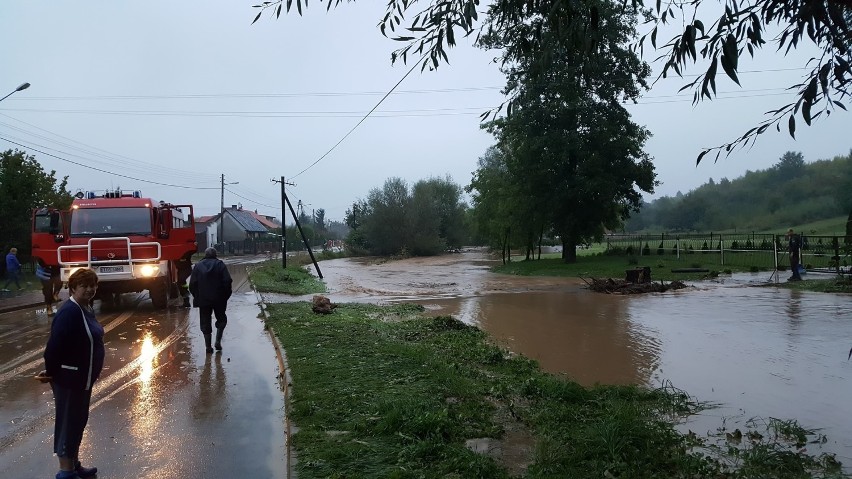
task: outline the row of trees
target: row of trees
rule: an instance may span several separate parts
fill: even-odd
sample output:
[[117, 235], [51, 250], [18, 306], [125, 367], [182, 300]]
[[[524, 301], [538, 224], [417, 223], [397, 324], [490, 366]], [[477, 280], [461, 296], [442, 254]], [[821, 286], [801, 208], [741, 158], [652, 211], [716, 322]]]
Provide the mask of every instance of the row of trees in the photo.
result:
[[[11, 247], [17, 247], [20, 258], [28, 258], [31, 252], [30, 235], [32, 209], [50, 206], [65, 208], [70, 207], [73, 197], [67, 189], [67, 176], [58, 179], [55, 171], [46, 172], [34, 157], [18, 150], [7, 150], [0, 153], [0, 243], [4, 257]], [[0, 267], [5, 271], [5, 260]]]
[[663, 197], [642, 206], [641, 212], [629, 220], [624, 227], [628, 231], [714, 231], [735, 229], [752, 230], [764, 230], [786, 225], [796, 225], [846, 215], [852, 212], [852, 151], [847, 155], [805, 164], [803, 153], [786, 152], [772, 168], [747, 173], [742, 177], [732, 180], [724, 178], [718, 182], [711, 180], [697, 189], [672, 197]]
[[355, 253], [378, 255], [413, 255], [418, 256], [439, 254], [450, 248], [457, 248], [466, 243], [465, 212], [467, 207], [462, 200], [462, 188], [448, 177], [420, 180], [411, 187], [401, 178], [388, 178], [382, 188], [372, 188], [365, 200], [358, 200], [346, 211], [345, 222], [351, 229], [346, 245]]

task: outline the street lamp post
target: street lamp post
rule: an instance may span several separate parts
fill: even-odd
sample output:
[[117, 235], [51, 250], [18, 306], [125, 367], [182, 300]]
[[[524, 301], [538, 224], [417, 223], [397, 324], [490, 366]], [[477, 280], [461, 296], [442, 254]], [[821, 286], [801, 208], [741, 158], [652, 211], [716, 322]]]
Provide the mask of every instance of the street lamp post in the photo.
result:
[[239, 184], [239, 182], [235, 182], [227, 183], [224, 182], [224, 173], [221, 176], [220, 204], [219, 234], [219, 243], [222, 244], [223, 252], [224, 253], [225, 244], [224, 233], [224, 185], [230, 185]]
[[19, 86], [13, 91], [1, 98], [0, 97], [0, 101], [1, 101], [7, 98], [13, 94], [20, 91], [24, 90], [30, 87], [30, 83], [25, 82]]

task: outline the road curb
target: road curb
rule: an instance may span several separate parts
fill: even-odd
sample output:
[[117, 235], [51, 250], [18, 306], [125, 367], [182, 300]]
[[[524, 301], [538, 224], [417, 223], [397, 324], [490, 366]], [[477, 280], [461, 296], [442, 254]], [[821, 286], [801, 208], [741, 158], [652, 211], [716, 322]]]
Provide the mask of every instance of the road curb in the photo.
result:
[[36, 308], [45, 304], [42, 302], [38, 302], [36, 303], [30, 303], [14, 305], [6, 306], [0, 306], [0, 314], [4, 314], [6, 313], [18, 311], [31, 308]]
[[293, 476], [292, 472], [293, 456], [291, 441], [292, 435], [292, 429], [290, 419], [290, 397], [289, 386], [291, 382], [290, 370], [287, 363], [286, 354], [276, 335], [268, 325], [267, 321], [269, 318], [265, 302], [261, 294], [252, 286], [252, 288], [258, 300], [257, 303], [260, 307], [264, 322], [264, 328], [273, 344], [278, 362], [280, 371], [278, 375], [279, 386], [284, 396], [285, 406], [285, 441], [287, 468], [286, 478], [291, 479]]

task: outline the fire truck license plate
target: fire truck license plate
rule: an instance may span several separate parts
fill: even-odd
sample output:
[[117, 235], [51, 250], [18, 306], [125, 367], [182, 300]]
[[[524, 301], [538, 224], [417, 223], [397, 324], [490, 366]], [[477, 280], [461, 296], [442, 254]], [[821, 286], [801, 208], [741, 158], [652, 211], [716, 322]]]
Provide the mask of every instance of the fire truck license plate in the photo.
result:
[[124, 271], [122, 266], [101, 266], [100, 268], [100, 272], [103, 273], [109, 273], [120, 272]]

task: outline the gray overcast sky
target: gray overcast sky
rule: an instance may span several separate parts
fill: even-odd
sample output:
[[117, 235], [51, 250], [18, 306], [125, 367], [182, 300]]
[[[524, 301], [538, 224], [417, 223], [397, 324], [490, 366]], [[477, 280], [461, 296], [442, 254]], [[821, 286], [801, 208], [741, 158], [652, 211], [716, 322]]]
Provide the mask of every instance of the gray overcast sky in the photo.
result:
[[[494, 139], [478, 127], [479, 114], [501, 102], [502, 75], [490, 60], [498, 54], [480, 51], [464, 43], [449, 52], [451, 64], [432, 72], [412, 72], [376, 112], [325, 158], [311, 166], [341, 139], [409, 70], [406, 65], [391, 66], [389, 57], [398, 44], [381, 36], [376, 25], [384, 13], [384, 2], [345, 4], [326, 13], [324, 4], [313, 1], [302, 18], [292, 12], [276, 21], [266, 16], [251, 26], [256, 11], [250, 1], [119, 2], [107, 1], [75, 2], [60, 0], [48, 2], [4, 2], [0, 9], [0, 97], [26, 81], [33, 86], [0, 102], [0, 135], [25, 147], [0, 139], [0, 149], [19, 148], [33, 154], [46, 169], [68, 176], [71, 190], [138, 189], [157, 200], [193, 204], [197, 215], [216, 214], [220, 204], [219, 177], [224, 173], [226, 182], [225, 202], [280, 217], [280, 186], [270, 180], [284, 177], [296, 184], [287, 188], [292, 202], [302, 201], [308, 210], [324, 208], [328, 219], [341, 220], [350, 204], [394, 175], [412, 184], [422, 178], [450, 176], [458, 185], [467, 186], [478, 160]], [[714, 162], [709, 155], [697, 168], [694, 161], [700, 150], [732, 140], [763, 119], [762, 113], [796, 99], [782, 90], [804, 75], [805, 52], [796, 52], [794, 61], [779, 56], [758, 62], [740, 61], [742, 88], [721, 77], [716, 84], [726, 98], [692, 107], [691, 92], [676, 93], [688, 79], [670, 78], [655, 86], [638, 105], [629, 107], [635, 121], [653, 131], [645, 150], [653, 156], [661, 185], [649, 199], [689, 191], [710, 179], [732, 178], [772, 166], [785, 151], [801, 151], [808, 162], [850, 153], [849, 114], [839, 112], [807, 129], [801, 121], [796, 140], [771, 128], [753, 147]], [[646, 61], [658, 56], [646, 49]], [[74, 162], [116, 174], [101, 173]], [[161, 186], [139, 180], [176, 185]]]

